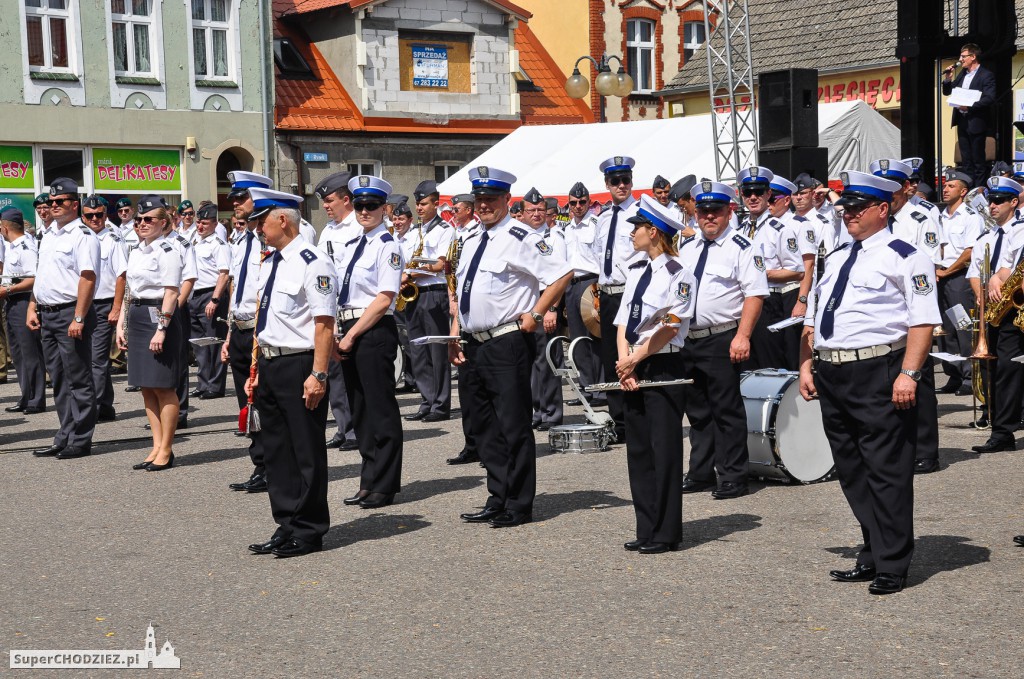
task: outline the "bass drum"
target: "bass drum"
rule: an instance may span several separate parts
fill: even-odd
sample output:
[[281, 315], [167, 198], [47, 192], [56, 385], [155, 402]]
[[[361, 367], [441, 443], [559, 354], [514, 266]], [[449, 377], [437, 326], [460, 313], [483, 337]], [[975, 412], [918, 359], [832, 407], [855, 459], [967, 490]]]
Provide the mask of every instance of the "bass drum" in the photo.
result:
[[741, 392], [745, 406], [748, 432], [749, 476], [789, 482], [795, 480], [805, 484], [828, 480], [834, 471], [834, 463], [830, 447], [824, 431], [819, 401], [805, 401], [799, 392], [799, 373], [790, 371], [767, 369], [743, 373], [741, 380]]

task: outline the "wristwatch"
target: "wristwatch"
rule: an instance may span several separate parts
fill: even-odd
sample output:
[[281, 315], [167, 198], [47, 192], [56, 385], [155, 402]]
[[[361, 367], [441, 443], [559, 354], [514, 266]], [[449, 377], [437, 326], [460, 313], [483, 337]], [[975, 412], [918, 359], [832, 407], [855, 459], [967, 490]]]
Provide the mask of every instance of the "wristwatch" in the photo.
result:
[[798, 302], [806, 304], [809, 298], [805, 295], [800, 295], [798, 298]]
[[76, 323], [83, 323], [84, 321], [83, 317], [79, 316], [75, 315], [77, 316], [74, 316], [73, 321]]
[[530, 310], [530, 316], [538, 323], [542, 323], [544, 319], [543, 314]]
[[323, 372], [312, 370], [311, 374], [317, 381], [322, 383], [326, 381], [328, 377], [327, 372]]
[[920, 381], [922, 377], [922, 372], [918, 370], [911, 370], [901, 369], [900, 372], [901, 373], [908, 376], [916, 382]]

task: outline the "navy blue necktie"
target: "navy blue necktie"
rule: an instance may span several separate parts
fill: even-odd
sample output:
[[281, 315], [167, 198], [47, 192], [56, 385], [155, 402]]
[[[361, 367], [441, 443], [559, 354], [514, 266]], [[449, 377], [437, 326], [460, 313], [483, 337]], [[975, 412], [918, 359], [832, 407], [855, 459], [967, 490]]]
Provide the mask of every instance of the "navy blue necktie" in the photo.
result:
[[464, 315], [468, 313], [470, 309], [470, 295], [474, 278], [477, 272], [479, 264], [489, 239], [489, 234], [486, 230], [482, 235], [480, 247], [476, 251], [470, 263], [466, 278], [463, 285], [459, 301], [459, 311]]
[[366, 237], [362, 236], [353, 254], [353, 256], [346, 270], [339, 296], [339, 305], [343, 305], [348, 302], [351, 276], [353, 272], [356, 263], [364, 251], [367, 241]]
[[651, 264], [649, 261], [641, 277], [634, 292], [630, 306], [629, 315], [625, 332], [625, 336], [629, 344], [636, 344], [639, 339], [636, 329], [639, 324], [643, 305], [642, 298], [651, 281], [653, 273]]
[[1003, 229], [999, 228], [996, 242], [990, 261], [994, 267], [998, 268], [998, 264], [1004, 233]]
[[604, 273], [607, 277], [612, 275], [614, 244], [618, 218], [621, 208], [617, 205], [613, 207], [613, 214], [610, 225], [604, 261]]
[[247, 276], [248, 263], [252, 248], [252, 244], [254, 237], [252, 231], [246, 231], [246, 247], [244, 257], [241, 266], [238, 283], [236, 287], [235, 300], [236, 306], [241, 304], [242, 298]]
[[277, 271], [278, 265], [282, 257], [280, 251], [275, 251], [273, 258], [273, 263], [269, 277], [259, 304], [257, 325], [256, 330], [257, 335], [263, 331], [266, 326], [267, 320], [269, 313], [268, 307], [270, 302]]
[[693, 303], [692, 307], [693, 313], [693, 318], [696, 319], [696, 312], [698, 295], [702, 276], [704, 272], [709, 250], [714, 241], [705, 239], [702, 252], [699, 256], [696, 267], [694, 271], [695, 281], [695, 288], [693, 296]]
[[834, 317], [835, 311], [840, 305], [844, 295], [850, 272], [862, 247], [862, 241], [854, 241], [848, 258], [841, 268], [834, 284], [831, 295], [828, 300], [822, 315], [820, 331], [823, 339], [830, 339], [834, 333]]
[[895, 217], [891, 214], [888, 218], [888, 222], [887, 226], [890, 233], [894, 233]]

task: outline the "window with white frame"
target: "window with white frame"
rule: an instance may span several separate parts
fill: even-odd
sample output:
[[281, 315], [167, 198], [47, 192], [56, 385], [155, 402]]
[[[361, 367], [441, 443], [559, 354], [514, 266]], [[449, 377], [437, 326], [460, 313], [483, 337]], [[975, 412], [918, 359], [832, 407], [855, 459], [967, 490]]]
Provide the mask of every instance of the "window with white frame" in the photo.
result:
[[196, 80], [230, 80], [233, 73], [232, 43], [234, 15], [232, 11], [233, 0], [191, 0], [193, 59]]
[[634, 82], [634, 92], [644, 93], [653, 91], [654, 56], [655, 52], [655, 22], [644, 19], [632, 19], [627, 21], [627, 58], [628, 70]]
[[352, 176], [363, 175], [368, 175], [377, 177], [381, 177], [381, 165], [380, 161], [368, 160], [356, 160], [347, 162], [347, 170]]
[[683, 45], [684, 61], [688, 62], [693, 53], [706, 41], [705, 23], [701, 22], [686, 22], [683, 26]]
[[116, 74], [130, 76], [152, 76], [154, 71], [151, 55], [151, 45], [153, 32], [153, 0], [110, 0], [114, 69]]
[[435, 181], [438, 183], [445, 181], [455, 174], [461, 169], [462, 165], [458, 163], [441, 161], [435, 164]]
[[70, 6], [72, 0], [24, 0], [29, 68], [34, 71], [47, 71], [70, 72], [72, 64], [70, 60], [71, 42], [74, 38]]

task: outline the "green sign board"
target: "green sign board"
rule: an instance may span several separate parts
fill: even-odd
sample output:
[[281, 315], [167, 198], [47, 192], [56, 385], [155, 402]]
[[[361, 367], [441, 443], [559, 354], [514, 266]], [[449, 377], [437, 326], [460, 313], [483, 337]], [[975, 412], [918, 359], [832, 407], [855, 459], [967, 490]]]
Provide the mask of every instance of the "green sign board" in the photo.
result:
[[109, 148], [93, 148], [94, 187], [96, 192], [122, 192], [129, 191], [158, 193], [181, 193], [181, 165], [180, 152], [176, 150]]
[[30, 194], [16, 194], [0, 192], [0, 211], [9, 207], [15, 207], [22, 211], [26, 225], [36, 223], [36, 218], [35, 210], [33, 206], [34, 195]]
[[32, 150], [31, 146], [6, 146], [0, 145], [0, 190], [17, 190], [22, 189], [30, 191], [34, 190], [34, 176]]

